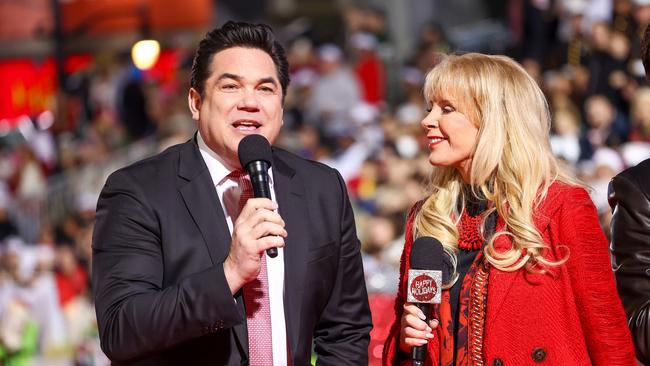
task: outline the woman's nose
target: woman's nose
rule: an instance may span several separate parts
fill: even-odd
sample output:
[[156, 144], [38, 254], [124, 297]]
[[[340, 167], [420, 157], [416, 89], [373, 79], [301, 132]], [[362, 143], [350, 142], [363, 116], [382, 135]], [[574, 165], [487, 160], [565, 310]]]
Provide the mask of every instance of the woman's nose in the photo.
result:
[[429, 129], [436, 128], [438, 124], [437, 118], [438, 118], [437, 114], [435, 112], [431, 111], [423, 118], [421, 122], [421, 126], [425, 129]]

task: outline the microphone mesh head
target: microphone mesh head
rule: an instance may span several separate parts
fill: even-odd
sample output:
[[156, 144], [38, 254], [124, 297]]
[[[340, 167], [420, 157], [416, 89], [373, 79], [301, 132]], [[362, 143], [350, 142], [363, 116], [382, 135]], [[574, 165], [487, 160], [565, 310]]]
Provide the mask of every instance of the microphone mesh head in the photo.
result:
[[412, 245], [412, 249], [410, 255], [410, 268], [420, 270], [435, 270], [442, 271], [443, 263], [443, 247], [440, 241], [432, 237], [424, 236], [416, 239]]
[[261, 160], [266, 161], [271, 167], [272, 154], [270, 145], [268, 141], [264, 136], [256, 134], [245, 136], [240, 142], [238, 146], [238, 155], [241, 166], [244, 168], [251, 162]]

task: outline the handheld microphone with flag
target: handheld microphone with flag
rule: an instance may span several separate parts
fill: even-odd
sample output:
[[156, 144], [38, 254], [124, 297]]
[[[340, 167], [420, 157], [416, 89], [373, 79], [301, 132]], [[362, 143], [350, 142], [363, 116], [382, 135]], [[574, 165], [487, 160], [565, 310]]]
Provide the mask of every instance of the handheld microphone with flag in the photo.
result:
[[[443, 247], [439, 240], [432, 237], [418, 237], [412, 245], [412, 249], [410, 255], [410, 267], [408, 275], [407, 301], [415, 304], [425, 315], [425, 321], [428, 325], [431, 304], [440, 304], [441, 300], [443, 261]], [[427, 344], [412, 348], [412, 366], [423, 366], [425, 363], [427, 348]]]
[[[267, 139], [263, 135], [254, 134], [245, 136], [240, 142], [238, 146], [238, 156], [241, 165], [249, 174], [255, 198], [272, 198], [270, 191], [269, 180], [269, 175], [268, 171], [271, 167], [272, 156], [271, 147]], [[272, 258], [277, 257], [278, 251], [276, 247], [267, 249], [267, 255]]]

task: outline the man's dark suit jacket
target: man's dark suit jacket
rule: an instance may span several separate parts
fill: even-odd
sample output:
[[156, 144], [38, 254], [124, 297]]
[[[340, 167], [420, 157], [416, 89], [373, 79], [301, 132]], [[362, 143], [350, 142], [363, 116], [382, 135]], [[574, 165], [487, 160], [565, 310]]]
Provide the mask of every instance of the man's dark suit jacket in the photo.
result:
[[615, 274], [618, 291], [627, 314], [629, 325], [635, 345], [637, 358], [645, 365], [650, 365], [650, 159], [646, 159], [637, 165], [622, 172], [613, 178], [609, 186], [609, 203], [614, 211], [611, 223], [611, 249], [615, 259]]
[[[117, 171], [109, 177], [99, 198], [93, 242], [93, 285], [102, 350], [117, 364], [150, 365], [231, 365], [248, 364], [247, 332], [241, 291], [233, 298], [225, 278], [222, 264], [228, 255], [231, 236], [210, 174], [194, 140], [172, 147], [158, 155]], [[284, 301], [289, 354], [293, 365], [309, 365], [313, 339], [319, 363], [326, 365], [366, 365], [371, 321], [360, 253], [353, 217], [344, 182], [338, 172], [322, 164], [302, 159], [285, 151], [274, 148], [272, 169], [277, 200], [288, 234], [284, 251], [285, 268]]]

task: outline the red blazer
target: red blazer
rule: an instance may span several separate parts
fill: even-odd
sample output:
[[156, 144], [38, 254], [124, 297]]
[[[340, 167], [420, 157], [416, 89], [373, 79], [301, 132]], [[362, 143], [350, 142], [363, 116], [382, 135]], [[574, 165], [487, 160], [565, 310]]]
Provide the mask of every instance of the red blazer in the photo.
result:
[[[551, 267], [546, 274], [531, 274], [523, 270], [504, 272], [490, 266], [483, 350], [484, 365], [601, 365], [605, 366], [636, 365], [633, 346], [624, 311], [616, 291], [606, 238], [600, 227], [594, 205], [584, 189], [556, 182], [549, 188], [548, 195], [534, 215], [534, 222], [549, 248], [547, 258], [556, 261], [561, 259], [568, 250], [568, 261], [563, 265]], [[399, 351], [399, 336], [412, 240], [412, 225], [416, 210], [412, 209], [408, 217], [405, 245], [401, 260], [400, 283], [395, 306], [396, 318], [384, 348], [383, 365], [394, 365]], [[509, 236], [500, 236], [495, 243], [495, 249], [501, 251], [512, 246]], [[437, 359], [439, 342], [433, 341], [428, 344], [430, 358]], [[496, 231], [504, 230], [504, 222], [499, 218]]]

